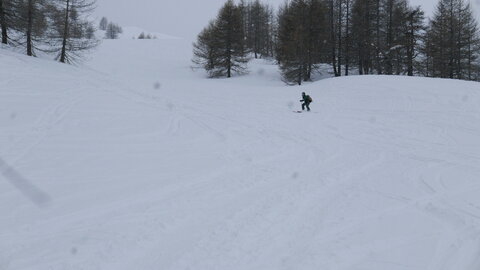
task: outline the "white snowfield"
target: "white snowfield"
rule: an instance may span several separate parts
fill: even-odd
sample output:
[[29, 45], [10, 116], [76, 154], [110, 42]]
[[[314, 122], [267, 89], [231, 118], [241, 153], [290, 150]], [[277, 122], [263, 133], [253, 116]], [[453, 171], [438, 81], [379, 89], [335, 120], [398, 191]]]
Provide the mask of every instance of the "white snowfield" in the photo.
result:
[[[29, 58], [0, 49], [0, 159], [12, 167], [8, 172], [0, 162], [0, 270], [151, 270], [155, 269], [226, 270], [476, 270], [480, 269], [480, 83], [462, 81], [385, 76], [356, 76], [323, 80], [300, 87], [288, 87], [281, 82], [275, 66], [262, 61], [253, 61], [250, 75], [226, 79], [206, 79], [203, 72], [190, 70], [191, 43], [181, 39], [133, 40], [105, 41], [91, 59], [81, 67], [66, 66], [51, 61]], [[302, 90], [313, 96], [312, 112], [298, 114]]]

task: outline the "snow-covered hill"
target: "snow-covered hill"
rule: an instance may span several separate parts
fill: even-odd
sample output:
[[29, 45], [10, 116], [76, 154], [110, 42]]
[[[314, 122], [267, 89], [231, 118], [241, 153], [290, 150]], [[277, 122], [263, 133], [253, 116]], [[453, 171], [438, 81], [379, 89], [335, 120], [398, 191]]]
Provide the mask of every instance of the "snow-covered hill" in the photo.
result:
[[161, 33], [153, 32], [138, 27], [134, 27], [128, 26], [130, 27], [123, 27], [122, 30], [123, 30], [121, 35], [120, 36], [121, 39], [136, 39], [140, 36], [141, 32], [145, 34], [145, 36], [149, 35], [153, 39], [178, 39], [178, 37], [176, 37], [169, 35]]
[[[118, 39], [123, 39], [121, 40], [130, 39], [138, 39], [142, 32], [145, 36], [145, 37], [149, 36], [151, 37], [147, 39], [158, 39], [162, 40], [181, 39], [178, 37], [156, 32], [152, 32], [139, 27], [129, 26], [125, 26], [127, 27], [122, 27], [122, 33], [118, 34]], [[106, 31], [100, 30], [99, 29], [96, 33], [96, 37], [101, 40], [104, 40], [106, 36]]]
[[[475, 270], [480, 269], [480, 125], [480, 88], [478, 83], [435, 79], [377, 76], [351, 77], [325, 80], [299, 87], [286, 87], [281, 82], [275, 66], [259, 61], [252, 63], [250, 75], [231, 79], [205, 79], [203, 73], [190, 70], [191, 43], [178, 39], [142, 41], [133, 40], [106, 40], [85, 67], [71, 67], [44, 60], [34, 59], [0, 50], [0, 157], [20, 173], [29, 183], [8, 182], [16, 180], [0, 176], [0, 270], [34, 270], [95, 269], [110, 270], [193, 269], [197, 270], [230, 269], [317, 269], [350, 270], [356, 269]], [[314, 100], [312, 113], [297, 114], [301, 91], [309, 92]], [[31, 201], [40, 191], [48, 195], [49, 203], [39, 206]]]

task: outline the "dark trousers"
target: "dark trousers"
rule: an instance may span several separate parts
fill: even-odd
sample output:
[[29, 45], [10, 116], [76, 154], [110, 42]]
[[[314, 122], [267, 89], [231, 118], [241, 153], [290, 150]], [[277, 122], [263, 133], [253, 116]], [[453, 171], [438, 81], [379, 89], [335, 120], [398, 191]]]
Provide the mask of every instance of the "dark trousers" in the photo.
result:
[[303, 103], [302, 104], [302, 110], [305, 110], [305, 106], [307, 109], [307, 111], [310, 111], [309, 104], [310, 106], [310, 102], [305, 102]]

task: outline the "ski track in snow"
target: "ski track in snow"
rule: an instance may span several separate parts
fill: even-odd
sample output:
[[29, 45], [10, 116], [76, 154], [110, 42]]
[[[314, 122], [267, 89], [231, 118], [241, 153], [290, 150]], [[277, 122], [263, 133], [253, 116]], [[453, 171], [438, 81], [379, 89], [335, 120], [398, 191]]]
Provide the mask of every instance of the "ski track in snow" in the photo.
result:
[[[39, 209], [27, 201], [6, 182], [0, 182], [0, 270], [126, 269], [308, 269], [355, 270], [360, 269], [477, 270], [480, 266], [480, 152], [478, 120], [480, 120], [478, 83], [417, 78], [365, 76], [325, 80], [298, 88], [265, 81], [255, 74], [226, 80], [208, 80], [188, 69], [190, 43], [180, 40], [160, 40], [144, 42], [124, 40], [105, 42], [87, 67], [69, 67], [0, 51], [0, 123], [6, 132], [0, 135], [0, 155], [52, 196], [52, 205], [45, 209]], [[291, 112], [300, 92], [307, 90], [314, 98], [313, 113], [297, 114]], [[256, 60], [250, 67], [273, 79], [277, 75], [274, 67]], [[22, 74], [30, 74], [31, 80], [25, 81]], [[158, 80], [162, 87], [152, 87]]]
[[[59, 103], [45, 109], [40, 115], [32, 127], [9, 145], [10, 147], [5, 151], [5, 155], [9, 157], [14, 164], [26, 155], [48, 135], [49, 130], [50, 130], [60, 123], [72, 107], [76, 104], [81, 101], [82, 96], [76, 91], [69, 94], [74, 96], [67, 97]], [[85, 89], [79, 89], [79, 91], [83, 91]]]

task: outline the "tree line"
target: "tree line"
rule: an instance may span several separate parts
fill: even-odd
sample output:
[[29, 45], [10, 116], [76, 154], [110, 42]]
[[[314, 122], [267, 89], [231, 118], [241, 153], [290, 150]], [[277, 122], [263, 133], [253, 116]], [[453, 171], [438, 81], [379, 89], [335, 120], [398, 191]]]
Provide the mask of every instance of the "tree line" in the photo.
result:
[[284, 81], [290, 84], [301, 84], [312, 79], [320, 64], [330, 64], [332, 76], [347, 76], [353, 74], [380, 74], [437, 77], [480, 81], [480, 33], [471, 6], [466, 0], [440, 0], [432, 17], [427, 20], [421, 8], [410, 5], [408, 0], [289, 0], [275, 12], [272, 7], [257, 0], [247, 2], [243, 0], [237, 4], [232, 0], [228, 0], [220, 10], [217, 17], [200, 33], [194, 45], [193, 61], [196, 66], [206, 69], [210, 77], [231, 76], [233, 72], [246, 73], [246, 64], [250, 58], [266, 57], [276, 59]]
[[82, 52], [91, 49], [97, 45], [98, 41], [95, 37], [95, 28], [92, 22], [88, 20], [88, 15], [94, 10], [95, 4], [95, 0], [0, 0], [0, 17], [1, 43], [23, 48], [28, 56], [36, 56], [37, 52], [41, 52], [50, 53], [55, 55], [55, 59], [63, 63], [71, 63], [80, 57]]

